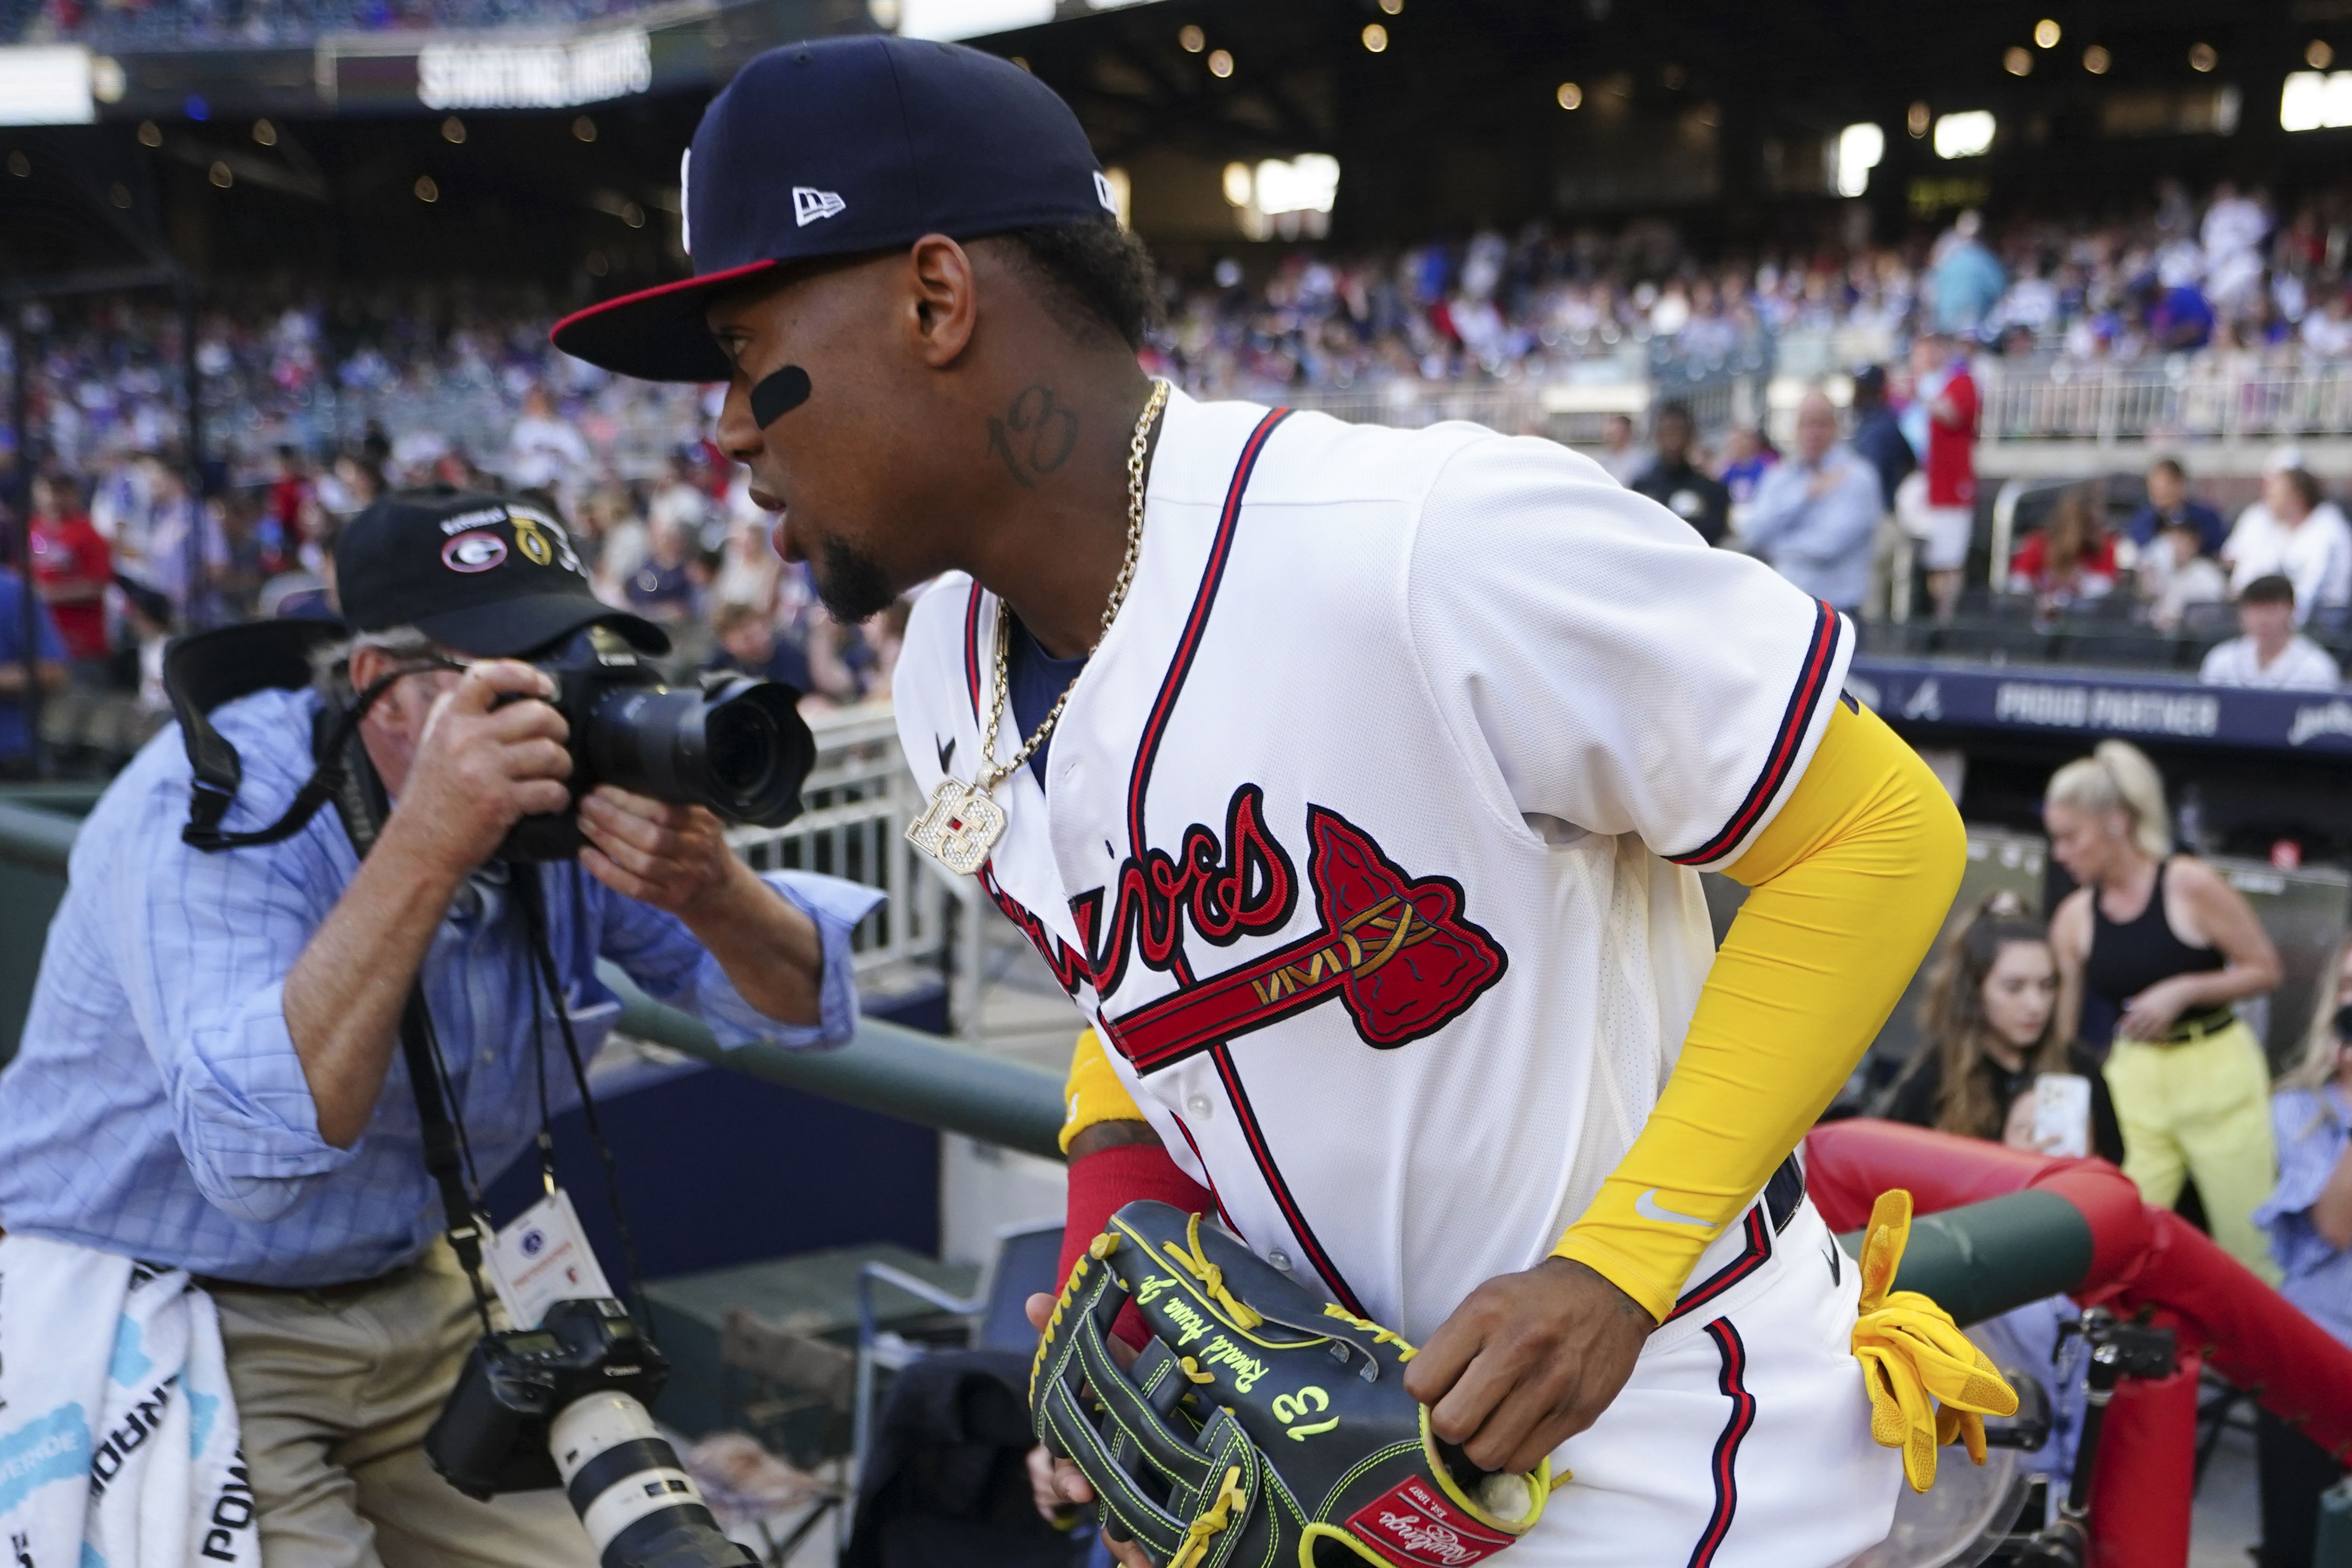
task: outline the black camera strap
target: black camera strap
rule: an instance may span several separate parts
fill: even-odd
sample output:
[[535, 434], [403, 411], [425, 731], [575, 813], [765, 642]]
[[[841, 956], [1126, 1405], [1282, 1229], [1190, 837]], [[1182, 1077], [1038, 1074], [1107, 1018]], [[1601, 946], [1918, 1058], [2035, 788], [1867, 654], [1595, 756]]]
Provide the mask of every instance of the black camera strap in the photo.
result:
[[[417, 1113], [425, 1167], [441, 1198], [446, 1237], [467, 1276], [485, 1333], [492, 1332], [488, 1291], [482, 1274], [484, 1220], [469, 1175], [473, 1163], [460, 1125], [452, 1113], [453, 1094], [420, 974], [412, 978], [397, 1033]], [[333, 723], [325, 710], [317, 715], [314, 742], [320, 770], [311, 782], [330, 781], [320, 803], [332, 803], [357, 855], [363, 860], [373, 848], [389, 807], [382, 784], [356, 737], [356, 706]]]

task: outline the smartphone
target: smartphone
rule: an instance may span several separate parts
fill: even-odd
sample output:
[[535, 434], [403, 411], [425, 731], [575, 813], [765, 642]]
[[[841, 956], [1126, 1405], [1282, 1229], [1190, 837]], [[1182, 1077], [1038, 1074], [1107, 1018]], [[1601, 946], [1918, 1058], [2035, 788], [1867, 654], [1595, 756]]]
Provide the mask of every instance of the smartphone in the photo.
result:
[[2073, 1073], [2047, 1073], [2038, 1076], [2034, 1084], [2033, 1135], [2036, 1145], [2048, 1154], [2063, 1156], [2082, 1157], [2090, 1154], [2091, 1083], [2087, 1077]]

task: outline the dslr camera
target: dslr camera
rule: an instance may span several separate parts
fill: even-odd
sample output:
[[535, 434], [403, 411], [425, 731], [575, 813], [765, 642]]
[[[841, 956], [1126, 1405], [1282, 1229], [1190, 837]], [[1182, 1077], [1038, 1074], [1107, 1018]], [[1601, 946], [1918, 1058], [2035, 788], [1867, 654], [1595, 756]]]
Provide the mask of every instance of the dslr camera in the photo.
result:
[[466, 1495], [483, 1500], [501, 1492], [563, 1487], [603, 1568], [757, 1568], [757, 1558], [727, 1538], [646, 1408], [666, 1381], [669, 1365], [617, 1300], [577, 1299], [554, 1303], [539, 1327], [488, 1334], [475, 1344], [448, 1402], [424, 1439], [426, 1457], [437, 1473]]
[[620, 633], [601, 624], [585, 627], [530, 663], [552, 678], [558, 689], [550, 700], [570, 725], [572, 810], [526, 817], [511, 830], [500, 853], [512, 861], [555, 861], [574, 857], [583, 843], [576, 822], [576, 801], [600, 782], [668, 802], [703, 805], [728, 821], [778, 827], [800, 814], [800, 788], [814, 761], [814, 740], [797, 710], [797, 694], [783, 685], [740, 676], [715, 676], [696, 686], [670, 687]]

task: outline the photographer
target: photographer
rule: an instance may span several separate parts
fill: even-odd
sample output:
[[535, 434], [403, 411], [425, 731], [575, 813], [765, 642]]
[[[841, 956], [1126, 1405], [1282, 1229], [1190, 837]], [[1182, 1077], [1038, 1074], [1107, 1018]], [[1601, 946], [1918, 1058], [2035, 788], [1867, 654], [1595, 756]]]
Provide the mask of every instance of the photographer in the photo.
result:
[[[378, 501], [336, 540], [339, 593], [352, 639], [325, 650], [312, 691], [261, 690], [215, 707], [210, 722], [242, 758], [242, 781], [222, 827], [247, 831], [275, 821], [313, 772], [313, 727], [383, 683], [356, 731], [391, 808], [363, 860], [335, 810], [320, 810], [289, 837], [205, 853], [185, 845], [193, 769], [176, 732], [148, 746], [102, 798], [78, 840], [18, 1055], [0, 1080], [0, 1220], [8, 1229], [189, 1271], [215, 1299], [267, 1568], [586, 1564], [593, 1552], [561, 1491], [470, 1501], [432, 1472], [419, 1447], [484, 1323], [447, 1239], [400, 1036], [413, 982], [429, 1009], [451, 1105], [482, 1184], [530, 1147], [550, 1116], [577, 1103], [547, 991], [591, 1056], [618, 1011], [594, 965], [610, 958], [654, 997], [697, 1012], [726, 1044], [838, 1045], [856, 1020], [848, 937], [880, 894], [817, 874], [753, 873], [730, 852], [716, 816], [599, 786], [578, 802], [578, 859], [538, 865], [497, 856], [520, 818], [568, 810], [574, 757], [551, 677], [524, 660], [593, 624], [612, 628], [646, 653], [667, 650], [659, 630], [598, 602], [560, 524], [518, 501], [421, 491]], [[540, 915], [553, 986], [534, 980]]]

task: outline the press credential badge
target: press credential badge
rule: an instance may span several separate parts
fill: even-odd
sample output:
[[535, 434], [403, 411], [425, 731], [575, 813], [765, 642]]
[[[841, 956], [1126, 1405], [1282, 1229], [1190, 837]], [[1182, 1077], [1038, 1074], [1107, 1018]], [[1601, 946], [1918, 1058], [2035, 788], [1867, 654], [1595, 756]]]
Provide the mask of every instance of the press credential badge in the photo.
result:
[[485, 1258], [495, 1289], [514, 1327], [537, 1327], [550, 1305], [565, 1299], [610, 1297], [614, 1294], [583, 1235], [569, 1196], [558, 1186], [494, 1234]]

